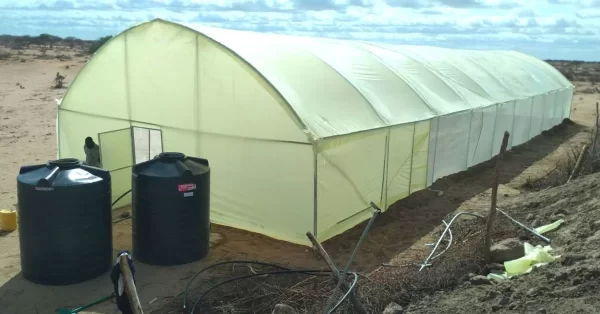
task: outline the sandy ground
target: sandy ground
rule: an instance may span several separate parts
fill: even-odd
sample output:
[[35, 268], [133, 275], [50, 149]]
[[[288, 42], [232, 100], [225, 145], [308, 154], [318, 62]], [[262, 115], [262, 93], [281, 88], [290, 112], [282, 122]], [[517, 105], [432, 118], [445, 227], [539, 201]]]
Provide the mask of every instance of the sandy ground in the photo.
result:
[[[70, 83], [86, 61], [82, 57], [65, 60], [28, 56], [27, 53], [8, 60], [0, 60], [0, 196], [0, 208], [16, 208], [16, 176], [22, 165], [42, 163], [56, 157], [55, 119], [57, 110], [55, 99], [62, 97], [66, 89], [51, 89], [52, 81], [57, 71], [66, 76], [66, 86]], [[431, 241], [430, 232], [440, 225], [441, 219], [458, 209], [473, 209], [488, 205], [490, 184], [493, 173], [488, 164], [468, 172], [440, 180], [431, 189], [445, 191], [442, 197], [431, 191], [418, 193], [396, 204], [377, 221], [355, 263], [358, 271], [369, 272], [392, 260], [402, 260], [404, 252], [423, 249], [423, 243]], [[179, 292], [193, 273], [207, 265], [224, 258], [254, 259], [298, 267], [323, 267], [322, 263], [310, 250], [224, 227], [214, 226], [212, 231], [222, 236], [223, 240], [215, 244], [207, 258], [199, 262], [177, 267], [155, 267], [137, 263], [139, 295], [146, 312], [159, 308]], [[112, 287], [108, 275], [77, 285], [62, 287], [51, 287], [32, 284], [24, 280], [20, 274], [18, 231], [0, 234], [0, 313], [52, 313], [56, 307], [75, 307], [86, 304], [111, 293]], [[581, 146], [589, 136], [587, 128], [595, 122], [595, 102], [600, 100], [599, 94], [590, 92], [590, 83], [577, 83], [579, 92], [574, 97], [572, 119], [578, 123], [550, 136], [539, 136], [529, 144], [513, 150], [507, 159], [505, 170], [500, 176], [504, 186], [499, 201], [514, 197], [528, 180], [542, 176], [555, 166], [557, 161], [572, 145]], [[348, 232], [329, 241], [324, 245], [340, 265], [346, 261], [364, 226], [360, 225]], [[114, 225], [114, 252], [131, 248], [130, 220]], [[115, 304], [108, 302], [93, 308], [92, 313], [118, 313]]]

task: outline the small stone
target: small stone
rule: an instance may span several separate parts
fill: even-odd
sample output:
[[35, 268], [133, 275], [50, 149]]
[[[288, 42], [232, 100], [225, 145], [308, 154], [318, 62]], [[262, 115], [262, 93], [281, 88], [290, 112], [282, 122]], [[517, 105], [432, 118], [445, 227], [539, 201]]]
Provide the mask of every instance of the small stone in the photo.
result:
[[383, 312], [383, 314], [402, 314], [404, 311], [403, 307], [398, 304], [394, 302], [391, 302], [391, 303], [387, 305]]
[[492, 290], [491, 290], [487, 292], [485, 296], [479, 298], [480, 301], [487, 301], [495, 299], [499, 294], [499, 292]]
[[506, 296], [502, 296], [498, 302], [497, 305], [503, 306], [508, 304], [510, 303], [510, 299], [507, 297]]
[[537, 314], [547, 314], [547, 310], [545, 309], [542, 309], [538, 310]]
[[564, 256], [563, 256], [561, 260], [561, 264], [567, 266], [572, 265], [577, 262], [586, 259], [586, 256], [582, 254], [568, 254]]
[[568, 273], [564, 272], [556, 276], [556, 280], [559, 281], [567, 280], [569, 277]]
[[531, 213], [527, 215], [526, 220], [527, 221], [531, 222], [532, 221], [535, 219], [535, 216]]
[[493, 305], [491, 309], [492, 309], [493, 312], [496, 312], [502, 309], [502, 306], [498, 305]]
[[469, 281], [472, 285], [487, 285], [491, 284], [491, 280], [484, 276], [479, 275], [471, 278]]
[[561, 208], [557, 210], [553, 213], [556, 215], [568, 215], [568, 213], [565, 209]]
[[529, 289], [526, 293], [526, 296], [531, 297], [531, 296], [535, 296], [537, 294], [538, 290], [538, 289], [534, 287], [534, 288]]
[[517, 259], [524, 256], [524, 247], [522, 242], [517, 239], [512, 238], [510, 239], [506, 239], [492, 246], [490, 252], [491, 259], [493, 262], [502, 263], [506, 261]]
[[291, 307], [287, 305], [283, 304], [277, 304], [272, 312], [272, 314], [297, 314], [295, 310]]

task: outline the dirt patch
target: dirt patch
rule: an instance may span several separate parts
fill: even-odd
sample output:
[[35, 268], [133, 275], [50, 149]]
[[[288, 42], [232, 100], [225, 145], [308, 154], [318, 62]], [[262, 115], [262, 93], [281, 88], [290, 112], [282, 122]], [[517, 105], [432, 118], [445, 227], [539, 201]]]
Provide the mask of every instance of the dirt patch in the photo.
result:
[[437, 292], [426, 296], [420, 301], [408, 305], [405, 312], [417, 314], [424, 313], [543, 313], [598, 313], [600, 302], [596, 294], [600, 286], [600, 208], [599, 173], [579, 179], [567, 185], [506, 200], [500, 205], [509, 208], [510, 213], [526, 222], [527, 215], [533, 214], [532, 225], [542, 225], [560, 218], [566, 220], [562, 228], [548, 234], [553, 241], [554, 254], [562, 256], [560, 260], [549, 265], [534, 269], [532, 273], [496, 284], [475, 286], [466, 281], [458, 285], [454, 290]]

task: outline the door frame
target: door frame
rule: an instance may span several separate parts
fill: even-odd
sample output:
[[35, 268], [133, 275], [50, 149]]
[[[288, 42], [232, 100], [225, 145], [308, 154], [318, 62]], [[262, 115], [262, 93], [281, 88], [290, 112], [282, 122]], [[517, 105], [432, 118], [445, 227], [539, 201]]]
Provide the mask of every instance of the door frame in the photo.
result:
[[104, 132], [100, 132], [97, 134], [98, 140], [98, 144], [100, 147], [100, 161], [103, 166], [104, 166], [102, 154], [102, 144], [101, 135], [130, 129], [130, 135], [132, 146], [131, 144], [132, 154], [132, 164], [129, 166], [127, 166], [115, 169], [105, 169], [109, 171], [109, 172], [121, 170], [131, 166], [135, 165], [135, 147], [132, 127], [128, 127], [126, 128], [118, 129]]

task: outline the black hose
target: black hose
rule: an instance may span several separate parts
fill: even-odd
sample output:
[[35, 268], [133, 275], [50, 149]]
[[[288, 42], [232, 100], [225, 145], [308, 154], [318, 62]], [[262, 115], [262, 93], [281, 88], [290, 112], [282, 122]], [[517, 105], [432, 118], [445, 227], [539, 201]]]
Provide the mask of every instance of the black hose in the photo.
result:
[[[293, 270], [286, 267], [271, 263], [257, 261], [237, 260], [232, 261], [227, 261], [214, 264], [206, 267], [196, 273], [188, 282], [183, 292], [184, 296], [183, 297], [183, 308], [187, 308], [187, 296], [189, 288], [196, 277], [197, 277], [204, 272], [214, 267], [229, 264], [250, 264], [255, 265], [268, 266], [276, 268], [282, 270]], [[300, 272], [311, 273], [306, 271], [302, 271]]]
[[[206, 291], [194, 302], [192, 307], [189, 313], [193, 314], [198, 303], [209, 293], [213, 290], [223, 285], [235, 281], [255, 277], [266, 275], [284, 274], [297, 273], [309, 274], [317, 276], [326, 276], [331, 274], [331, 270], [306, 270], [289, 269], [285, 270], [273, 271], [246, 275], [233, 278], [224, 281], [212, 287]], [[337, 309], [338, 304], [334, 310]], [[329, 312], [330, 314], [333, 310]], [[349, 293], [346, 294], [349, 295]]]
[[131, 192], [131, 189], [129, 190], [123, 194], [118, 198], [117, 199], [117, 200], [112, 203], [111, 207], [113, 206], [120, 200], [129, 193]]

